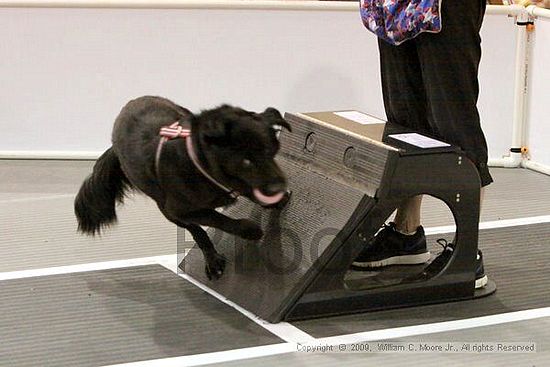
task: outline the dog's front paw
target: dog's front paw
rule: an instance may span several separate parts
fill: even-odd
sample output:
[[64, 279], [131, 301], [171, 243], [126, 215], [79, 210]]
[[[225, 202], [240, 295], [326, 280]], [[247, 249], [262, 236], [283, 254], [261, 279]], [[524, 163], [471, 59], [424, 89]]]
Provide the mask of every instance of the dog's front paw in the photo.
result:
[[261, 228], [257, 224], [252, 221], [245, 219], [239, 221], [240, 232], [239, 235], [243, 238], [249, 240], [260, 240], [263, 236], [263, 232]]
[[225, 269], [226, 261], [224, 257], [217, 253], [210, 257], [207, 261], [205, 267], [205, 271], [207, 276], [209, 280], [215, 280], [219, 279], [222, 275]]

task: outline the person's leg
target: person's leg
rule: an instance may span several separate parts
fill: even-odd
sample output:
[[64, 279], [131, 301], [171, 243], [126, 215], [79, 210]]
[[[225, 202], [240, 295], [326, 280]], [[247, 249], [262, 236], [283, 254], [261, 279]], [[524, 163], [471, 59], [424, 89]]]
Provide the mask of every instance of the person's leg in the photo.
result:
[[[384, 137], [391, 133], [395, 125], [405, 126], [417, 131], [428, 132], [430, 126], [427, 119], [426, 100], [419, 61], [415, 44], [411, 42], [406, 42], [399, 46], [393, 46], [379, 39], [381, 76], [384, 105], [388, 121], [384, 133]], [[423, 229], [420, 225], [420, 213], [421, 195], [405, 201], [398, 209], [395, 221], [385, 225], [365, 247], [353, 263], [355, 268], [366, 270], [389, 265], [416, 264], [424, 263], [430, 259], [430, 254], [427, 249], [426, 239]]]
[[[477, 75], [480, 56], [479, 37], [479, 30], [485, 9], [484, 0], [468, 0], [458, 3], [443, 1], [443, 31], [438, 34], [425, 34], [412, 41], [406, 42], [399, 46], [393, 46], [379, 40], [382, 87], [387, 118], [385, 136], [391, 131], [393, 124], [405, 125], [421, 133], [437, 136], [463, 148], [479, 170], [482, 186], [489, 184], [492, 180], [486, 166], [487, 156], [487, 146], [481, 129], [476, 105], [478, 92]], [[399, 250], [399, 244], [405, 242], [419, 244], [418, 248], [425, 246], [425, 239], [420, 222], [422, 196], [417, 196], [406, 201], [398, 209], [394, 226], [388, 226], [376, 236], [355, 261], [354, 265], [365, 267], [388, 265], [387, 261], [370, 261], [381, 257], [375, 253], [392, 253]], [[457, 126], [458, 121], [465, 121], [464, 125]], [[474, 134], [474, 139], [469, 140], [469, 133]], [[400, 235], [414, 233], [416, 228], [416, 233], [411, 236]]]
[[[442, 1], [442, 31], [437, 34], [424, 34], [417, 37], [416, 42], [428, 104], [428, 117], [435, 136], [464, 150], [466, 156], [474, 163], [478, 170], [482, 188], [480, 194], [480, 207], [483, 200], [484, 191], [483, 187], [491, 183], [492, 179], [487, 166], [488, 153], [486, 140], [481, 127], [477, 104], [479, 92], [478, 71], [481, 56], [480, 31], [485, 9], [485, 0], [466, 0], [462, 1]], [[439, 273], [452, 256], [454, 245], [444, 247], [444, 251], [423, 271], [427, 277]], [[488, 282], [484, 272], [482, 254], [479, 250], [476, 262], [476, 288], [481, 288]]]
[[384, 106], [387, 118], [387, 122], [384, 133], [384, 138], [391, 133], [395, 125], [405, 126], [419, 132], [431, 133], [431, 127], [427, 118], [428, 113], [426, 95], [420, 62], [414, 41], [409, 41], [397, 46], [392, 45], [380, 39], [378, 41], [380, 60], [381, 82]]
[[428, 104], [428, 118], [434, 134], [443, 140], [462, 148], [467, 156], [477, 166], [481, 179], [481, 185], [485, 186], [493, 181], [487, 167], [487, 143], [481, 127], [477, 104], [479, 91], [478, 78], [478, 69], [481, 57], [480, 30], [485, 9], [485, 0], [465, 0], [461, 1], [442, 1], [442, 12], [443, 28], [439, 34], [423, 34], [417, 37], [416, 43]]
[[[409, 199], [402, 204], [398, 209], [394, 220], [397, 232], [407, 235], [413, 235], [421, 224], [421, 210], [422, 194]], [[480, 210], [481, 210], [485, 194], [485, 187], [481, 187], [480, 192]]]
[[421, 224], [421, 209], [422, 195], [418, 195], [407, 200], [398, 208], [394, 221], [395, 222], [396, 230], [401, 233], [407, 235], [413, 235]]
[[[438, 135], [443, 139], [463, 148], [470, 159], [474, 162], [480, 174], [482, 186], [488, 185], [492, 180], [487, 167], [487, 144], [481, 128], [477, 105], [479, 91], [478, 80], [478, 68], [481, 56], [479, 32], [484, 15], [485, 5], [484, 0], [468, 0], [460, 2], [443, 2], [443, 30], [438, 34], [427, 34], [419, 36], [414, 46], [421, 71], [416, 70], [416, 63], [403, 63], [409, 70], [393, 67], [393, 78], [385, 78], [385, 109], [390, 112], [392, 122], [402, 123], [413, 113], [413, 125], [408, 122], [406, 126], [415, 127], [417, 131]], [[421, 196], [410, 199], [399, 208], [395, 220], [397, 231], [406, 234], [414, 233], [421, 222]], [[416, 102], [426, 100], [427, 111], [422, 110], [423, 106], [419, 106], [407, 100], [408, 95], [418, 96]], [[422, 77], [422, 81], [417, 80], [408, 73], [413, 72]], [[422, 118], [429, 120], [431, 129], [427, 129]], [[400, 95], [399, 91], [405, 86], [408, 92]], [[403, 78], [405, 82], [395, 82], [396, 78]], [[482, 192], [480, 203], [483, 198]]]
[[[383, 136], [388, 136], [395, 124], [411, 128], [422, 133], [432, 133], [428, 118], [426, 96], [422, 76], [421, 66], [414, 41], [406, 42], [398, 46], [391, 45], [379, 39], [379, 46], [382, 88], [385, 110], [388, 122]], [[396, 230], [401, 233], [411, 235], [416, 232], [421, 223], [421, 206], [422, 196], [417, 196], [405, 201], [398, 209], [394, 220]]]

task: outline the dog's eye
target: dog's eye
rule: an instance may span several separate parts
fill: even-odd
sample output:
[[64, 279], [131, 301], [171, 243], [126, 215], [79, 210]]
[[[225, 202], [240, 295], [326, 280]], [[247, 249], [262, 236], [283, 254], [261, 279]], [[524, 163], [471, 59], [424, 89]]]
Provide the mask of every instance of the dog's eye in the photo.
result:
[[251, 162], [249, 159], [243, 159], [242, 164], [242, 166], [246, 168], [246, 167], [250, 167], [252, 163]]

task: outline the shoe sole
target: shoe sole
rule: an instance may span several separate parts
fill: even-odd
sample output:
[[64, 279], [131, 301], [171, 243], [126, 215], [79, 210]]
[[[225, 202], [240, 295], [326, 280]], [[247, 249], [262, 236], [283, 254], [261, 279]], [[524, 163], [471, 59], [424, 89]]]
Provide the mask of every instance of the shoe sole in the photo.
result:
[[429, 252], [420, 254], [410, 255], [396, 256], [377, 261], [365, 262], [353, 262], [352, 265], [353, 266], [361, 268], [378, 268], [391, 265], [417, 265], [425, 263], [429, 261], [431, 256]]
[[487, 285], [488, 281], [488, 277], [486, 275], [478, 279], [476, 279], [475, 284], [475, 289], [479, 289], [484, 287]]

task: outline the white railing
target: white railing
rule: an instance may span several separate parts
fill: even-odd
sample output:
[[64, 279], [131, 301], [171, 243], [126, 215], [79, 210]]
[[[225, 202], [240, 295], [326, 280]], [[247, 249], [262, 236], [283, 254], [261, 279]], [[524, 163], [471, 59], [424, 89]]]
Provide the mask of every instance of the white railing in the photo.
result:
[[[304, 10], [357, 11], [358, 6], [358, 2], [354, 1], [342, 1], [266, 0], [154, 0], [51, 0], [0, 0], [0, 7], [41, 8], [112, 8], [179, 9], [254, 9], [277, 10]], [[515, 16], [525, 11], [525, 7], [518, 5], [499, 6], [493, 5], [488, 5], [487, 10], [487, 14], [502, 14]]]
[[532, 5], [526, 8], [527, 13], [531, 16], [535, 17], [544, 18], [550, 19], [550, 9], [546, 9]]
[[358, 7], [358, 2], [336, 1], [265, 0], [157, 0], [72, 0], [68, 1], [54, 0], [14, 0], [10, 1], [0, 0], [0, 7], [27, 7], [50, 8], [109, 8], [172, 9], [253, 9], [276, 10], [301, 10], [356, 11]]
[[527, 107], [528, 103], [528, 86], [529, 82], [528, 78], [529, 58], [531, 54], [531, 30], [523, 24], [526, 22], [533, 22], [535, 18], [543, 18], [550, 19], [550, 10], [532, 5], [522, 9], [520, 13], [516, 15], [516, 20], [520, 27], [518, 31], [516, 43], [515, 75], [514, 96], [514, 110], [511, 147], [517, 151], [510, 152], [508, 156], [498, 159], [492, 159], [488, 161], [490, 166], [515, 168], [516, 167], [523, 167], [550, 175], [550, 167], [538, 163], [530, 160], [523, 156], [523, 151], [528, 149], [524, 144], [525, 140]]

